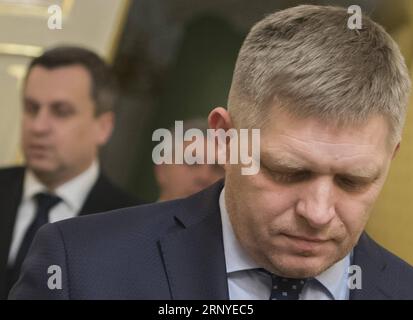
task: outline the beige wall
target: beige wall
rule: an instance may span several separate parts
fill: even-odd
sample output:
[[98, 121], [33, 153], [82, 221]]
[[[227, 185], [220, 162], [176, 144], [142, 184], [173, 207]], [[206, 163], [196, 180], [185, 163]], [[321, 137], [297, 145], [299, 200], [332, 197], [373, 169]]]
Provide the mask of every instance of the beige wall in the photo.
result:
[[381, 244], [413, 265], [413, 121], [412, 112], [410, 112], [407, 121], [407, 126], [404, 135], [400, 151], [394, 161], [386, 184], [371, 216], [367, 229], [370, 235]]
[[1, 93], [0, 97], [1, 101], [0, 112], [0, 165], [12, 164], [19, 160], [18, 148], [20, 135], [18, 123], [20, 123], [19, 93], [21, 74], [25, 68], [20, 66], [27, 64], [29, 58], [15, 56], [0, 56], [0, 83]]
[[[393, 163], [388, 179], [377, 204], [376, 205], [368, 225], [367, 230], [377, 241], [413, 265], [413, 109], [413, 94], [409, 106], [408, 115], [400, 151]], [[398, 4], [402, 6], [402, 10], [407, 13], [409, 22], [394, 34], [394, 37], [398, 42], [409, 66], [412, 73], [413, 59], [413, 1], [409, 0], [398, 1]]]

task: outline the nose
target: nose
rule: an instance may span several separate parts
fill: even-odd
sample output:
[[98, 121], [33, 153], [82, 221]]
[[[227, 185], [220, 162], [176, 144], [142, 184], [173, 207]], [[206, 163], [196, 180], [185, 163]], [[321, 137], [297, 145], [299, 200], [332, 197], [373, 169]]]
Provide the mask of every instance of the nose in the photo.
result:
[[51, 126], [50, 115], [46, 107], [41, 107], [37, 113], [31, 117], [30, 122], [30, 128], [33, 133], [38, 134], [42, 134], [46, 133], [50, 130]]
[[333, 196], [334, 190], [334, 182], [329, 177], [321, 177], [316, 179], [307, 185], [305, 189], [303, 189], [304, 194], [302, 194], [297, 204], [296, 210], [297, 214], [304, 218], [310, 226], [316, 229], [322, 228], [329, 224], [336, 214], [335, 209]]

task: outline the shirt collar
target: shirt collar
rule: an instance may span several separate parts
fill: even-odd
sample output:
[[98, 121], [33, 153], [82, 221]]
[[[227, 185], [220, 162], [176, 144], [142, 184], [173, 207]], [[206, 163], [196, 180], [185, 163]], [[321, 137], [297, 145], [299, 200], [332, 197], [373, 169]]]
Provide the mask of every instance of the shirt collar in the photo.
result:
[[25, 172], [23, 191], [23, 201], [27, 201], [32, 199], [35, 194], [42, 192], [47, 192], [47, 187], [42, 184], [37, 178], [31, 170], [27, 169]]
[[236, 238], [230, 221], [226, 207], [225, 200], [225, 186], [220, 195], [219, 199], [219, 203], [221, 214], [223, 236], [224, 250], [226, 263], [226, 267], [227, 273], [232, 273], [232, 272], [249, 270], [259, 268], [261, 267], [256, 263], [253, 260], [241, 246], [239, 242]]
[[[221, 192], [219, 199], [219, 203], [221, 214], [224, 249], [227, 274], [239, 271], [245, 271], [260, 268], [260, 266], [256, 263], [253, 260], [241, 246], [235, 235], [229, 219], [228, 213], [225, 202], [225, 186]], [[339, 299], [341, 288], [343, 281], [346, 281], [348, 267], [350, 266], [350, 254], [314, 278], [318, 282], [327, 289], [334, 299]]]
[[[81, 208], [89, 192], [98, 179], [99, 171], [99, 165], [97, 161], [94, 161], [90, 167], [79, 175], [65, 183], [57, 188], [54, 193], [62, 199], [65, 204], [69, 206], [71, 210], [78, 212]], [[32, 199], [34, 195], [40, 192], [47, 192], [48, 188], [38, 180], [38, 179], [32, 171], [28, 169], [25, 174], [23, 197], [23, 201], [30, 200]]]
[[342, 291], [342, 287], [343, 283], [347, 284], [348, 273], [348, 269], [350, 265], [350, 259], [351, 254], [347, 254], [343, 259], [339, 261], [323, 272], [314, 278], [316, 280], [323, 286], [327, 289], [329, 293], [333, 296], [335, 300], [340, 300], [340, 295]]

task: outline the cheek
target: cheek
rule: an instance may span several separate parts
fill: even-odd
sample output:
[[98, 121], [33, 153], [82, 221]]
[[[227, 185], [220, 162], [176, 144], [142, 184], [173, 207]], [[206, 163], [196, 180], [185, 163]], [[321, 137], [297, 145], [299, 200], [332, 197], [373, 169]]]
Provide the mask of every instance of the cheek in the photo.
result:
[[30, 133], [31, 121], [25, 116], [23, 116], [22, 124], [21, 129], [23, 139], [26, 139], [30, 137]]
[[294, 188], [278, 185], [274, 183], [265, 177], [259, 174], [245, 179], [247, 181], [240, 181], [240, 186], [245, 186], [246, 190], [245, 194], [243, 196], [254, 211], [260, 212], [260, 217], [267, 222], [288, 211], [293, 210], [298, 199], [299, 189], [296, 187]]
[[297, 197], [297, 190], [280, 186], [270, 183], [263, 177], [257, 176], [244, 176], [232, 182], [234, 193], [233, 197], [235, 201], [234, 207], [236, 207], [237, 220], [246, 228], [252, 230], [257, 235], [264, 236], [278, 224], [290, 219], [293, 212]]
[[86, 126], [62, 126], [59, 128], [57, 128], [55, 136], [55, 145], [57, 150], [68, 158], [72, 158], [79, 154], [87, 154], [93, 150], [94, 144], [94, 138], [93, 131], [91, 127], [87, 128]]
[[379, 192], [378, 193], [378, 188], [362, 196], [355, 198], [344, 198], [337, 204], [336, 211], [339, 218], [346, 228], [347, 232], [350, 236], [355, 238], [359, 236], [364, 229], [368, 220], [370, 216], [371, 211]]

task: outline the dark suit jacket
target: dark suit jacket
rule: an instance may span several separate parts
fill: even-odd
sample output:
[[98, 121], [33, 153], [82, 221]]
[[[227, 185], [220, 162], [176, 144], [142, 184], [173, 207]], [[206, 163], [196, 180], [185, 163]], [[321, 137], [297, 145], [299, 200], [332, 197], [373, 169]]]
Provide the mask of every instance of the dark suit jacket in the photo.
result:
[[[22, 276], [10, 293], [11, 299], [228, 299], [228, 293], [220, 214], [218, 199], [222, 186], [222, 181], [211, 187], [186, 199], [140, 206], [91, 216], [76, 218], [46, 225], [39, 231], [29, 254], [23, 266]], [[352, 299], [413, 299], [413, 268], [372, 241], [367, 235], [363, 234], [354, 251], [354, 263], [362, 268], [362, 290], [353, 290], [350, 295]], [[62, 271], [62, 290], [50, 290], [47, 286], [48, 277], [47, 268], [51, 265], [58, 265]]]
[[[18, 207], [21, 201], [23, 189], [23, 184], [25, 169], [24, 167], [15, 167], [0, 170], [0, 298], [7, 298], [6, 281], [6, 272], [9, 249], [11, 244], [13, 231]], [[123, 191], [114, 185], [101, 172], [97, 181], [91, 190], [80, 212], [80, 215], [107, 211], [139, 204], [139, 202], [128, 195]]]

